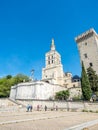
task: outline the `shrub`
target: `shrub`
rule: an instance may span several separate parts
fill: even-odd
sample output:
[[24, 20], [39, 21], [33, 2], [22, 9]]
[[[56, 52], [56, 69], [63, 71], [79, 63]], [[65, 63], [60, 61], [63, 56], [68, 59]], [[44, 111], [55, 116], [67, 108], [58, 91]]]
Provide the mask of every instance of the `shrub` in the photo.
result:
[[84, 109], [83, 108], [82, 112], [88, 112], [88, 110]]

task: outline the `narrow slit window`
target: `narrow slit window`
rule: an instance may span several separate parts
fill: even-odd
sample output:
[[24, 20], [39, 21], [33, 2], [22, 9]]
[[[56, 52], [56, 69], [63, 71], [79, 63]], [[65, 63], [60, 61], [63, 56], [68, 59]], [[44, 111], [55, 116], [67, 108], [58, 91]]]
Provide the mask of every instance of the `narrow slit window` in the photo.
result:
[[85, 53], [84, 56], [86, 58], [88, 58], [87, 53]]
[[92, 67], [94, 65], [91, 63], [89, 63], [90, 67]]

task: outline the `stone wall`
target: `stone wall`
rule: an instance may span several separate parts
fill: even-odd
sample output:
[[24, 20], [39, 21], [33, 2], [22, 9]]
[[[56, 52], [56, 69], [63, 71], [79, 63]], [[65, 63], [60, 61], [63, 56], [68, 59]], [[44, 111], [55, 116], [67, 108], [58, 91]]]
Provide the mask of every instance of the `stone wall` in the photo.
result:
[[11, 87], [10, 98], [13, 99], [36, 99], [47, 100], [51, 98], [53, 99], [56, 92], [64, 90], [66, 90], [66, 88], [62, 87], [59, 85], [50, 84], [42, 81], [36, 81], [38, 82], [33, 82], [21, 83], [15, 86], [13, 86]]
[[81, 97], [82, 93], [81, 87], [73, 87], [69, 89], [70, 94], [70, 98], [79, 97]]
[[[98, 111], [98, 102], [93, 103], [89, 102], [78, 102], [66, 101], [68, 102], [64, 101], [53, 101], [37, 100], [16, 100], [16, 101], [18, 104], [15, 104], [15, 102], [12, 102], [7, 98], [4, 99], [0, 99], [0, 112], [5, 111], [18, 111], [16, 110], [21, 111], [26, 111], [26, 107], [28, 104], [32, 105], [33, 106], [33, 110], [37, 110], [37, 105], [41, 106], [40, 107], [40, 110], [44, 110], [44, 108], [45, 104], [48, 108], [48, 110], [53, 110], [53, 108], [55, 109], [57, 105], [59, 110], [70, 111], [83, 111], [81, 110], [94, 111], [94, 112]], [[23, 104], [24, 105], [17, 105], [19, 104]], [[22, 108], [22, 106], [26, 106], [25, 107]]]
[[43, 110], [45, 105], [47, 106], [49, 110], [53, 109], [54, 108], [55, 110], [56, 106], [58, 106], [58, 109], [68, 111], [80, 111], [85, 110], [90, 111], [91, 110], [95, 112], [96, 111], [98, 111], [98, 103], [84, 102], [80, 102], [66, 101], [50, 101], [38, 100], [34, 100], [36, 101], [32, 100], [31, 101], [29, 100], [18, 100], [18, 102], [22, 103], [20, 104], [28, 105], [28, 104], [32, 105], [34, 110], [37, 110], [37, 105], [41, 106], [40, 107], [40, 110]]

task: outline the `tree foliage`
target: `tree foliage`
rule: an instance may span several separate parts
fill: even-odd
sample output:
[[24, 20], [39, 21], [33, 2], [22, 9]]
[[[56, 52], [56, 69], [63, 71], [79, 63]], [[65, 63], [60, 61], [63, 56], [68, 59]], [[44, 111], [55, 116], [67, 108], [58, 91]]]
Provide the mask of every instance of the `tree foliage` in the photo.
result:
[[17, 84], [25, 81], [25, 82], [29, 81], [29, 78], [25, 75], [21, 74], [17, 74], [14, 78], [14, 83]]
[[82, 92], [84, 100], [90, 100], [92, 92], [90, 86], [89, 80], [85, 70], [83, 62], [82, 63], [82, 69], [81, 78], [81, 82]]
[[93, 92], [94, 92], [98, 91], [98, 76], [95, 71], [94, 71], [92, 67], [90, 67], [87, 69], [87, 73], [90, 84], [90, 86]]
[[7, 79], [11, 79], [13, 77], [11, 75], [7, 75], [6, 77]]
[[69, 95], [69, 90], [65, 90], [67, 91], [64, 90], [62, 91], [60, 91], [56, 93], [55, 98], [55, 99], [64, 100], [68, 99], [68, 98], [70, 94]]
[[25, 82], [29, 81], [29, 77], [25, 75], [21, 74], [19, 74], [17, 75], [12, 77], [11, 75], [7, 75], [7, 76], [0, 79], [0, 97], [9, 97], [11, 86], [15, 85], [24, 81], [25, 79]]

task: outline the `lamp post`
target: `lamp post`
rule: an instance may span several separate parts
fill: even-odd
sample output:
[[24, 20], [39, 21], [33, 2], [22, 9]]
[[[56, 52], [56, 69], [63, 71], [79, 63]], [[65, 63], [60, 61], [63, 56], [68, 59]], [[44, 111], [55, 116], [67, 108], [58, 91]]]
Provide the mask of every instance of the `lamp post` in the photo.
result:
[[32, 69], [31, 72], [31, 77], [34, 82], [34, 69]]

